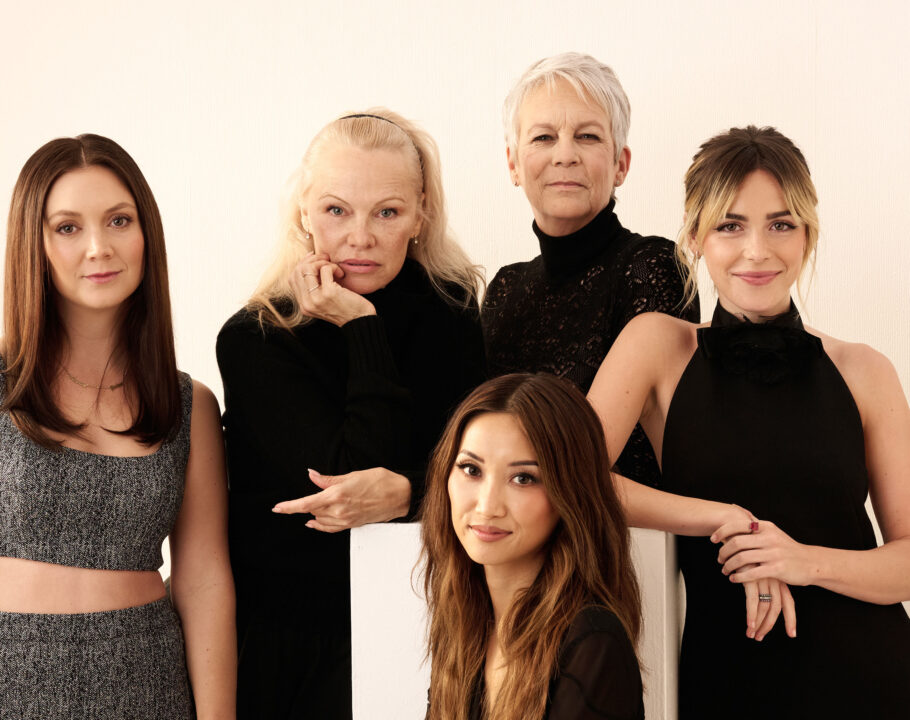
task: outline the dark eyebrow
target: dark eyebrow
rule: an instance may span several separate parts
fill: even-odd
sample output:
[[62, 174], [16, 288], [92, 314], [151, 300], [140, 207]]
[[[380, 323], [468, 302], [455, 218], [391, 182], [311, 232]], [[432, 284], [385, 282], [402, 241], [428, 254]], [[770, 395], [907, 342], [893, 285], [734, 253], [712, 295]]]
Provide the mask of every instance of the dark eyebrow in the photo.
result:
[[[518, 461], [509, 463], [509, 466], [530, 466], [539, 467], [538, 462], [534, 460], [526, 460], [522, 461]], [[461, 449], [458, 454], [464, 454], [480, 462], [483, 462], [483, 458], [476, 454], [466, 449]]]
[[[132, 203], [126, 202], [121, 202], [104, 211], [104, 215], [123, 209], [131, 209], [136, 212], [136, 208]], [[47, 216], [48, 221], [58, 216], [69, 217], [81, 217], [81, 213], [75, 211], [63, 209], [65, 210], [60, 210], [51, 215]]]
[[[767, 214], [765, 218], [769, 220], [789, 216], [793, 214], [788, 210], [784, 210]], [[728, 212], [725, 216], [726, 219], [745, 221], [747, 220], [746, 216]]]
[[65, 217], [81, 217], [80, 213], [74, 211], [64, 210], [59, 211], [46, 217], [46, 220], [49, 221], [53, 218], [60, 216]]

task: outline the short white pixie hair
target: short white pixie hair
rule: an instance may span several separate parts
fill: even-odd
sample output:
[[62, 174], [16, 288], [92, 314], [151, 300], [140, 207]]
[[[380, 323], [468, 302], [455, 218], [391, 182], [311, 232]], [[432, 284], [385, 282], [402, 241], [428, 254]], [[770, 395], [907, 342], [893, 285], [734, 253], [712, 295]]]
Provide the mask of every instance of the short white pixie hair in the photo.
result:
[[542, 85], [552, 88], [558, 79], [566, 80], [583, 96], [589, 97], [608, 114], [611, 120], [613, 141], [615, 148], [615, 161], [619, 158], [626, 145], [630, 123], [630, 106], [628, 98], [613, 70], [590, 55], [574, 52], [567, 52], [540, 60], [529, 67], [506, 97], [503, 108], [503, 119], [506, 141], [513, 156], [516, 154], [519, 128], [519, 113], [522, 104], [529, 93]]

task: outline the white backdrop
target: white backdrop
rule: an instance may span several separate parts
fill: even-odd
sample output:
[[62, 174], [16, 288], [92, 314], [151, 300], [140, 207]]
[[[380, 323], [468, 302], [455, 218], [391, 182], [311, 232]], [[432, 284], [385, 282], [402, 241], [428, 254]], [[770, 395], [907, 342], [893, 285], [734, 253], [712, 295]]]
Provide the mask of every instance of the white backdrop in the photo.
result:
[[[697, 144], [726, 127], [750, 123], [775, 125], [804, 149], [818, 187], [822, 230], [817, 271], [806, 305], [809, 322], [838, 337], [872, 344], [892, 358], [906, 390], [910, 383], [910, 237], [910, 131], [910, 4], [902, 0], [691, 0], [676, 2], [652, 0], [478, 1], [263, 0], [257, 4], [232, 0], [127, 2], [120, 0], [0, 1], [0, 222], [5, 228], [8, 199], [20, 167], [36, 148], [53, 137], [93, 131], [116, 139], [135, 157], [157, 195], [168, 239], [179, 365], [221, 394], [213, 343], [221, 323], [245, 301], [274, 247], [279, 194], [312, 136], [329, 118], [380, 103], [420, 122], [439, 141], [452, 227], [475, 261], [486, 266], [488, 279], [503, 264], [536, 254], [527, 201], [508, 181], [500, 120], [500, 105], [509, 87], [531, 61], [566, 49], [585, 51], [614, 66], [632, 102], [631, 174], [619, 193], [618, 213], [625, 226], [642, 233], [674, 237], [681, 221], [682, 177]], [[714, 295], [702, 285], [703, 313], [710, 312]]]

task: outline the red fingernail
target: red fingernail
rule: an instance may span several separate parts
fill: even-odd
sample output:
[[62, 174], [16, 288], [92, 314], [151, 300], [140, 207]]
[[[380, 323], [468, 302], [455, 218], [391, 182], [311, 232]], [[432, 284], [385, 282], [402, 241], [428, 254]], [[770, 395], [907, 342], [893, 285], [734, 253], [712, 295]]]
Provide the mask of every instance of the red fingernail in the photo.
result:
[[752, 521], [750, 524], [750, 532], [754, 533], [758, 531], [759, 529], [759, 523], [756, 521]]

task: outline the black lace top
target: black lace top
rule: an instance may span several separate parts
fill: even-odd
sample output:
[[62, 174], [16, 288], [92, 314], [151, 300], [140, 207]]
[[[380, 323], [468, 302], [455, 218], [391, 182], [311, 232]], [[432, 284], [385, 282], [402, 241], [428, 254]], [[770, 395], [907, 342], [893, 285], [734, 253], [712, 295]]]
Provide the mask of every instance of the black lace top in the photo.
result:
[[[701, 317], [697, 299], [685, 309], [681, 308], [685, 283], [675, 259], [674, 244], [661, 237], [643, 237], [624, 229], [613, 211], [614, 200], [583, 229], [562, 238], [544, 234], [534, 222], [532, 227], [540, 242], [541, 255], [531, 261], [504, 266], [490, 283], [483, 303], [482, 317], [489, 371], [492, 376], [521, 371], [549, 372], [573, 381], [586, 393], [604, 357], [627, 322], [636, 315], [650, 311], [665, 312], [697, 323]], [[619, 471], [641, 482], [656, 486], [660, 472], [650, 446], [640, 427], [636, 427], [616, 466]]]

